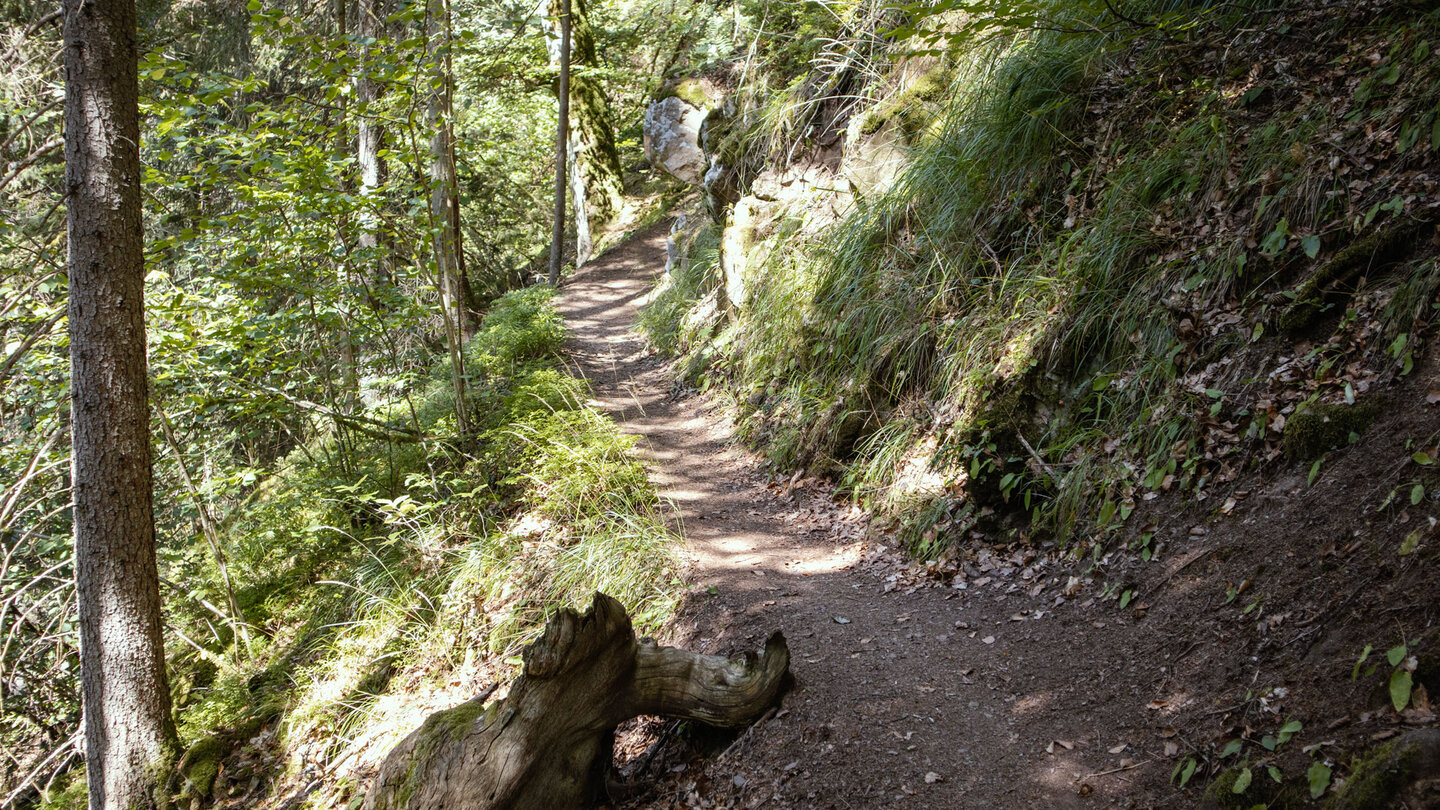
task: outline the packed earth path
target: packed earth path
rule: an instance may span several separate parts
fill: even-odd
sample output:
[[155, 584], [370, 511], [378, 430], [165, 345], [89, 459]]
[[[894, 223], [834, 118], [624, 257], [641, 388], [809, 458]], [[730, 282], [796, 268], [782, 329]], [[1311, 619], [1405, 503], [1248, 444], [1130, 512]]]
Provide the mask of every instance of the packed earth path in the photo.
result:
[[867, 527], [865, 517], [824, 483], [771, 474], [760, 459], [735, 442], [727, 413], [708, 397], [675, 386], [667, 360], [653, 352], [633, 329], [637, 311], [664, 268], [668, 220], [645, 230], [592, 262], [565, 285], [559, 304], [570, 329], [569, 355], [599, 404], [639, 439], [638, 449], [685, 539], [688, 595], [664, 641], [702, 652], [732, 654], [758, 647], [777, 628], [789, 639], [795, 684], [778, 707], [749, 730], [688, 759], [666, 750], [685, 747], [664, 738], [674, 727], [655, 722], [642, 730], [629, 764], [643, 788], [617, 804], [634, 807], [777, 807], [858, 808], [894, 805], [917, 808], [1146, 807], [1174, 797], [1168, 778], [1184, 743], [1157, 710], [1169, 687], [1167, 638], [1128, 612], [1073, 591], [1072, 565], [1037, 550], [996, 549], [974, 557], [950, 583], [926, 578]]

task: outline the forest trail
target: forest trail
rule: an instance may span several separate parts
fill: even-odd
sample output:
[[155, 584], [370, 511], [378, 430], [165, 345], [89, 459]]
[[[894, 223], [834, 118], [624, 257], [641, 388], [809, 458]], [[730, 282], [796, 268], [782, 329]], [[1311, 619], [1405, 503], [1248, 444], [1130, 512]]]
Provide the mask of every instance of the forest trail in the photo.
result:
[[[599, 258], [566, 284], [558, 304], [569, 324], [571, 365], [591, 382], [597, 403], [637, 437], [652, 479], [684, 529], [690, 589], [668, 641], [711, 654], [757, 649], [774, 628], [785, 631], [797, 684], [774, 714], [745, 734], [719, 757], [647, 767], [665, 774], [644, 800], [654, 806], [863, 808], [895, 803], [918, 808], [1147, 806], [1143, 795], [1166, 794], [1163, 734], [1157, 713], [1145, 709], [1167, 677], [1156, 649], [1165, 640], [1128, 615], [1087, 602], [1055, 604], [1070, 571], [1029, 551], [980, 560], [967, 590], [915, 582], [898, 556], [862, 542], [865, 524], [858, 510], [834, 500], [824, 484], [769, 480], [759, 459], [732, 440], [729, 418], [703, 395], [675, 392], [665, 359], [649, 351], [632, 327], [637, 310], [663, 268], [668, 221], [650, 227]], [[1149, 785], [1135, 783], [1145, 764], [1151, 763]]]

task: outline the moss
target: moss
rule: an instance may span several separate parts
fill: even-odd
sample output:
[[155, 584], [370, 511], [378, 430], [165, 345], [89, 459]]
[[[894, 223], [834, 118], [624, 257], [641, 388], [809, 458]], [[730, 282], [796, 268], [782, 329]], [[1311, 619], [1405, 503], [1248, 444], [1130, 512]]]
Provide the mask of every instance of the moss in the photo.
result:
[[889, 99], [878, 104], [867, 113], [860, 126], [860, 134], [871, 135], [877, 132], [889, 122], [894, 121], [906, 138], [912, 140], [934, 121], [937, 115], [936, 104], [944, 99], [950, 86], [953, 73], [949, 66], [942, 63], [928, 71], [907, 88]]
[[681, 80], [674, 85], [661, 92], [659, 99], [671, 97], [677, 97], [694, 107], [701, 110], [707, 110], [712, 106], [709, 97], [700, 81], [694, 78], [687, 78]]
[[[446, 735], [453, 738], [461, 734], [472, 725], [474, 721], [486, 715], [485, 697], [478, 697], [451, 709], [432, 716], [431, 720], [436, 720], [439, 725], [443, 725]], [[428, 719], [426, 725], [431, 724]]]
[[180, 770], [187, 782], [181, 795], [205, 797], [210, 795], [219, 772], [220, 762], [229, 747], [219, 734], [204, 737], [189, 747], [181, 761]]
[[1363, 433], [1380, 413], [1379, 405], [1372, 403], [1350, 405], [1321, 403], [1316, 402], [1298, 409], [1287, 421], [1283, 430], [1282, 444], [1286, 454], [1297, 460], [1311, 460], [1331, 449], [1347, 444], [1351, 435]]
[[1207, 788], [1199, 806], [1208, 810], [1244, 810], [1258, 805], [1275, 810], [1307, 806], [1308, 790], [1301, 779], [1288, 779], [1282, 783], [1277, 783], [1268, 776], [1263, 766], [1255, 765], [1251, 767], [1252, 783], [1241, 793], [1234, 793], [1234, 786], [1243, 769], [1238, 766], [1223, 771]]
[[1292, 333], [1301, 331], [1309, 327], [1325, 309], [1326, 299], [1334, 293], [1334, 288], [1360, 272], [1380, 270], [1401, 260], [1412, 251], [1417, 244], [1422, 227], [1412, 223], [1404, 223], [1371, 234], [1352, 243], [1319, 268], [1309, 279], [1296, 290], [1294, 301], [1276, 318], [1276, 324], [1282, 331]]
[[43, 795], [38, 805], [39, 810], [86, 810], [88, 803], [88, 784], [83, 766], [62, 777], [63, 788]]
[[1440, 759], [1440, 731], [1426, 730], [1412, 732], [1379, 747], [1352, 763], [1351, 773], [1344, 786], [1325, 806], [1329, 810], [1363, 810], [1392, 807], [1399, 794], [1418, 778], [1429, 777]]

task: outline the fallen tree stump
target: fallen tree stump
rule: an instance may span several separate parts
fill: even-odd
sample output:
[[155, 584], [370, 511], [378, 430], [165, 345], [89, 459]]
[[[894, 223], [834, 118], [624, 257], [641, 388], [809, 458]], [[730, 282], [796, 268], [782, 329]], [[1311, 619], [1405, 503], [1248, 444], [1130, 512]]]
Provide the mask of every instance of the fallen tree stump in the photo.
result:
[[703, 655], [637, 640], [625, 609], [617, 600], [597, 592], [589, 609], [582, 616], [567, 608], [551, 618], [541, 637], [523, 651], [524, 668], [505, 699], [484, 707], [485, 694], [450, 710], [435, 713], [388, 754], [364, 802], [365, 810], [527, 810], [582, 808], [599, 796], [611, 758], [614, 728], [622, 721], [640, 715], [657, 715], [696, 720], [714, 726], [735, 728], [753, 721], [775, 702], [788, 671], [789, 653], [782, 633], [772, 634], [762, 654], [747, 653], [740, 659]]

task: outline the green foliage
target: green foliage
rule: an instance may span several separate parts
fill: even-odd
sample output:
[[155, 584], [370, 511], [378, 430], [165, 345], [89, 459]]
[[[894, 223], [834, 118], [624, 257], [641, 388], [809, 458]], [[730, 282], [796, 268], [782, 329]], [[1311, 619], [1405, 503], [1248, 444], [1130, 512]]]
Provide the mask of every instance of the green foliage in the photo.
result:
[[942, 54], [956, 51], [991, 38], [1039, 30], [1055, 31], [1065, 36], [1105, 36], [1125, 38], [1154, 37], [1170, 38], [1199, 27], [1205, 20], [1204, 9], [1218, 4], [1210, 0], [1144, 0], [1122, 4], [1103, 0], [942, 0], [938, 2], [916, 2], [901, 6], [900, 11], [906, 22], [890, 32], [900, 41], [913, 43], [913, 52]]
[[531, 287], [507, 294], [495, 301], [477, 333], [466, 345], [466, 368], [492, 375], [512, 375], [523, 362], [537, 360], [552, 360], [559, 355], [566, 334], [560, 315], [547, 303], [556, 294], [552, 287]]
[[85, 810], [88, 806], [88, 786], [84, 768], [80, 767], [61, 777], [59, 784], [47, 794], [42, 792], [39, 807], [43, 810]]
[[[777, 465], [838, 474], [854, 496], [893, 522], [908, 546], [922, 554], [936, 554], [995, 512], [985, 530], [1020, 530], [1100, 547], [1118, 536], [1144, 490], [1197, 489], [1241, 461], [1200, 452], [1213, 425], [1233, 418], [1245, 431], [1244, 448], [1266, 440], [1272, 413], [1252, 413], [1247, 398], [1183, 385], [1223, 356], [1262, 339], [1276, 305], [1263, 298], [1290, 272], [1330, 297], [1336, 278], [1303, 270], [1340, 252], [1349, 202], [1344, 182], [1313, 153], [1344, 124], [1342, 109], [1288, 86], [1238, 89], [1235, 75], [1153, 82], [1168, 58], [1150, 46], [1163, 40], [1172, 53], [1204, 53], [1207, 34], [1255, 18], [1247, 4], [1140, 3], [932, 4], [910, 8], [894, 51], [912, 57], [927, 24], [944, 33], [935, 42], [946, 69], [918, 85], [919, 94], [945, 103], [892, 189], [857, 201], [834, 227], [793, 231], [766, 224], [746, 256], [746, 306], [714, 326], [680, 338], [719, 279], [682, 268], [643, 316], [654, 342], [725, 385], [741, 410], [740, 431]], [[715, 126], [716, 152], [753, 176], [767, 157], [776, 171], [801, 150], [807, 95], [826, 80], [830, 64], [817, 59], [811, 73], [782, 85], [764, 74], [737, 92], [736, 113]], [[1437, 279], [1433, 261], [1416, 260], [1382, 296], [1381, 330], [1402, 375], [1415, 364], [1413, 324], [1426, 322]], [[1376, 214], [1351, 230], [1388, 231], [1407, 203], [1382, 198], [1370, 192]], [[1342, 330], [1314, 364], [1318, 380], [1336, 377], [1348, 347]], [[1188, 226], [1235, 209], [1247, 222], [1198, 240]], [[761, 204], [768, 222], [800, 221], [813, 199]], [[1245, 328], [1199, 334], [1197, 319], [1247, 312]], [[903, 95], [860, 112], [862, 133], [909, 101]], [[1285, 426], [1286, 447], [1313, 421], [1303, 409]], [[1390, 57], [1398, 61], [1426, 39], [1417, 31]], [[1347, 422], [1344, 442], [1369, 419]], [[1155, 551], [1147, 541], [1134, 548], [1148, 561]], [[691, 250], [708, 258], [708, 242], [697, 240]], [[1395, 104], [1423, 119], [1408, 97]], [[844, 206], [844, 195], [817, 203]]]
[[[474, 437], [457, 437], [447, 366], [434, 363], [434, 341], [443, 334], [431, 252], [429, 143], [439, 121], [424, 113], [442, 57], [455, 67], [460, 198], [473, 299], [492, 299], [519, 283], [549, 228], [543, 179], [549, 176], [555, 103], [548, 84], [526, 80], [546, 71], [543, 44], [527, 14], [503, 7], [457, 7], [462, 31], [449, 53], [429, 47], [422, 4], [398, 5], [372, 36], [359, 37], [353, 16], [341, 27], [333, 6], [300, 7], [255, 1], [215, 9], [142, 2], [141, 123], [147, 265], [146, 305], [156, 442], [157, 533], [167, 623], [188, 640], [170, 648], [178, 701], [191, 738], [284, 691], [242, 689], [247, 674], [311, 661], [334, 623], [354, 619], [354, 600], [312, 585], [364, 564], [395, 571], [432, 567], [442, 539], [487, 531], [510, 515], [519, 485], [488, 487], [517, 474], [475, 454]], [[7, 165], [0, 211], [0, 504], [0, 576], [0, 596], [30, 622], [0, 618], [0, 673], [6, 698], [0, 710], [0, 744], [10, 751], [59, 735], [79, 719], [69, 555], [66, 302], [63, 190], [60, 142], [59, 26], [29, 26], [45, 12], [37, 6], [7, 25], [0, 95], [0, 162]], [[475, 410], [495, 405], [476, 434], [498, 427], [512, 382], [554, 357], [564, 330], [537, 291], [496, 306], [500, 314], [474, 346]], [[353, 136], [362, 121], [384, 129], [379, 186], [361, 189]], [[418, 565], [412, 548], [388, 542], [398, 529], [423, 527], [429, 542]], [[219, 549], [212, 549], [200, 529], [208, 519], [218, 528]], [[362, 101], [360, 82], [373, 83], [374, 96]], [[174, 429], [162, 440], [161, 419]]]
[[[476, 422], [482, 429], [463, 453], [439, 444], [427, 453], [397, 457], [378, 442], [369, 452], [411, 461], [398, 472], [399, 491], [375, 492], [373, 479], [363, 474], [317, 498], [323, 477], [292, 479], [300, 502], [328, 502], [330, 527], [352, 514], [340, 545], [324, 552], [312, 541], [315, 572], [299, 582], [320, 581], [320, 589], [301, 585], [289, 588], [296, 613], [276, 622], [295, 628], [309, 653], [293, 652], [271, 659], [290, 667], [303, 661], [285, 719], [287, 733], [297, 739], [332, 738], [335, 751], [363, 729], [368, 713], [394, 677], [439, 679], [477, 653], [508, 659], [539, 630], [550, 610], [584, 601], [601, 589], [624, 602], [640, 628], [654, 628], [674, 610], [677, 588], [672, 537], [641, 464], [629, 454], [632, 440], [586, 404], [585, 384], [554, 367], [564, 328], [549, 301], [554, 291], [535, 287], [498, 298], [465, 350], [488, 377], [476, 389]], [[197, 721], [197, 728], [216, 726], [239, 702], [216, 693], [220, 705]], [[282, 589], [297, 581], [293, 571], [282, 571], [270, 584]], [[418, 413], [448, 414], [448, 410], [421, 403]], [[306, 613], [320, 620], [305, 624]]]

